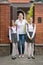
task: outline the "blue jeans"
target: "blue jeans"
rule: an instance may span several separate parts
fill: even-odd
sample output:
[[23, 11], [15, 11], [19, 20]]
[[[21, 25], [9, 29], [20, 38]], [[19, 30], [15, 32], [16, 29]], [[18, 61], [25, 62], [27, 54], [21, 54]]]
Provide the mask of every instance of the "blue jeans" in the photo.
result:
[[25, 34], [20, 34], [22, 35], [19, 35], [18, 47], [19, 55], [21, 54], [21, 44], [22, 46], [22, 54], [24, 54], [25, 44]]

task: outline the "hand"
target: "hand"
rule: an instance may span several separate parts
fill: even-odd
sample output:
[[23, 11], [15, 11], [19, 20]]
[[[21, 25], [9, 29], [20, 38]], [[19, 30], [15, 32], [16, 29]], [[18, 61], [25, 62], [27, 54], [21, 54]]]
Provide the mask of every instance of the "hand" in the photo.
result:
[[12, 40], [9, 41], [12, 43]]
[[30, 37], [30, 40], [32, 40], [32, 37]]

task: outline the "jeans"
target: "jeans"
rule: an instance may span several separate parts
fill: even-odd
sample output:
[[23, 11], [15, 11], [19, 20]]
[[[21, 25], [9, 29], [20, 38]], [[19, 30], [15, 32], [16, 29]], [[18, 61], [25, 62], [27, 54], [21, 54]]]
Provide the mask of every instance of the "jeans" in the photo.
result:
[[24, 54], [25, 44], [25, 34], [20, 34], [22, 35], [19, 35], [18, 47], [19, 55], [21, 54], [21, 50], [22, 50], [22, 54]]

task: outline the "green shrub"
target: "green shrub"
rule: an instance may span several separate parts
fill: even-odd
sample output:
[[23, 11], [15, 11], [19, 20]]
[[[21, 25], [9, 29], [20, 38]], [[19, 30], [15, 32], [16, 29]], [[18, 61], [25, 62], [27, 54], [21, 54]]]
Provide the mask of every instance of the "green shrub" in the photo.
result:
[[30, 8], [30, 10], [28, 10], [27, 15], [27, 21], [30, 22], [30, 17], [33, 17], [33, 11], [34, 3], [33, 3]]

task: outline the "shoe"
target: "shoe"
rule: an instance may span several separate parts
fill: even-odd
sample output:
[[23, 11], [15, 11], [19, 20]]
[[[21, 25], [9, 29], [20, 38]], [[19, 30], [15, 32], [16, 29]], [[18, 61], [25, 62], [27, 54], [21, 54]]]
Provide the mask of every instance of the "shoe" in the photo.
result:
[[24, 55], [22, 55], [22, 58], [24, 58]]
[[13, 60], [17, 59], [15, 58], [17, 57], [12, 57]]
[[30, 58], [35, 59], [35, 57], [33, 56]]
[[31, 57], [28, 57], [29, 60]]
[[19, 55], [19, 58], [21, 58], [21, 55]]

